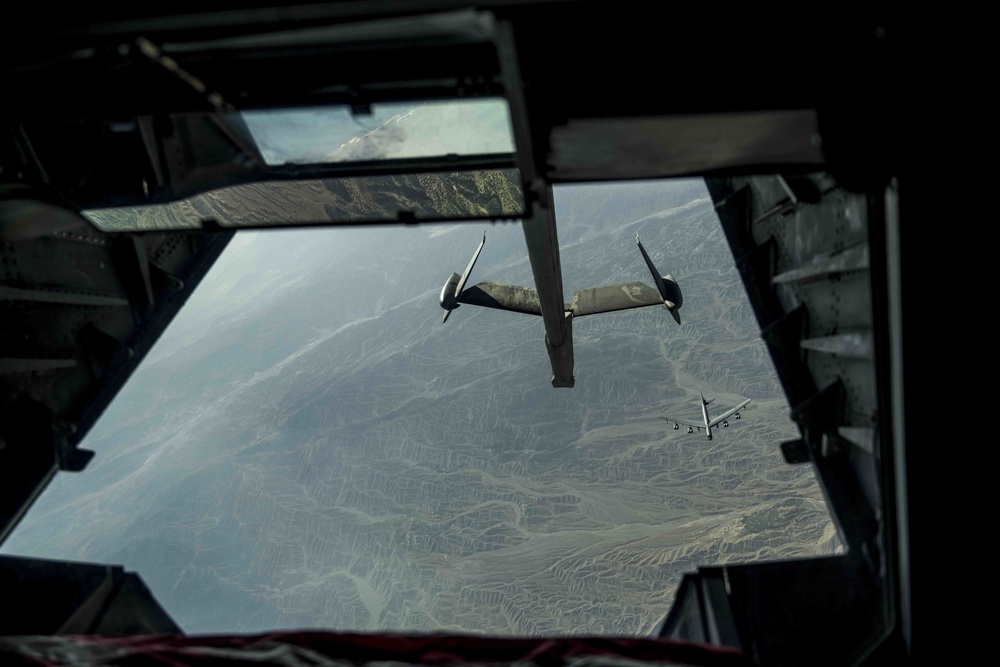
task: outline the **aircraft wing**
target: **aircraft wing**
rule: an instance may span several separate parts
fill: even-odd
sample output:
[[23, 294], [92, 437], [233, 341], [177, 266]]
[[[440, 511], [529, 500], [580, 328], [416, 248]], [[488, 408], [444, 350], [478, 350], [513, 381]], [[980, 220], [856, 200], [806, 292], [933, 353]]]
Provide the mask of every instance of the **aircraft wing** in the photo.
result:
[[674, 423], [679, 424], [701, 430], [705, 428], [704, 422], [695, 422], [689, 421], [682, 419], [678, 419], [670, 417], [661, 417], [661, 418], [670, 423]]
[[710, 423], [710, 426], [715, 426], [732, 416], [744, 408], [752, 399], [747, 399], [737, 406], [718, 416], [713, 418]]
[[663, 299], [657, 290], [641, 282], [633, 282], [624, 284], [593, 288], [575, 292], [573, 302], [566, 307], [572, 312], [574, 317], [663, 304]]
[[541, 315], [541, 308], [536, 289], [484, 281], [462, 291], [458, 299], [460, 303], [536, 315]]

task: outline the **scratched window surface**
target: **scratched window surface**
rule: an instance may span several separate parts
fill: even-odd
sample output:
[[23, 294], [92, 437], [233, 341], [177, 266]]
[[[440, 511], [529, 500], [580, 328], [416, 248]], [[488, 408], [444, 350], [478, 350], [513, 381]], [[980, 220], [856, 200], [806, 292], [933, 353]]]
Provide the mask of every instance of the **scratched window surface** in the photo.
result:
[[[373, 223], [390, 221], [459, 220], [471, 218], [509, 218], [522, 215], [525, 209], [520, 176], [513, 167], [463, 169], [450, 158], [476, 156], [509, 156], [512, 163], [515, 148], [509, 109], [504, 99], [483, 98], [463, 100], [373, 104], [367, 113], [355, 113], [347, 106], [315, 107], [235, 112], [225, 117], [231, 133], [247, 135], [245, 161], [261, 160], [282, 174], [278, 180], [268, 180], [266, 168], [256, 183], [224, 184], [168, 203], [83, 210], [83, 215], [102, 231], [119, 232], [146, 230], [197, 229], [207, 222], [235, 228], [340, 223]], [[416, 159], [437, 160], [433, 172], [288, 177], [287, 169], [323, 164], [340, 166]]]
[[172, 202], [161, 204], [84, 210], [81, 214], [99, 229], [106, 232], [199, 229], [208, 221], [227, 228], [256, 228], [301, 225], [358, 224], [454, 220], [474, 218], [510, 218], [521, 215], [526, 210], [517, 169], [488, 169], [452, 172], [271, 181], [222, 187]]
[[503, 98], [377, 104], [372, 105], [369, 113], [355, 114], [346, 106], [250, 111], [240, 113], [267, 163], [271, 165], [342, 162], [500, 153], [511, 153], [515, 150], [509, 108]]
[[[573, 323], [576, 387], [553, 389], [541, 317], [465, 304], [443, 324], [438, 294], [452, 272], [462, 273], [485, 232], [486, 242], [469, 280], [534, 287], [520, 223], [480, 223], [362, 228], [240, 231], [143, 363], [81, 445], [97, 455], [83, 474], [60, 473], [2, 548], [5, 553], [123, 565], [139, 574], [186, 633], [245, 632], [299, 628], [346, 630], [459, 631], [505, 635], [568, 634], [646, 635], [663, 619], [682, 576], [701, 566], [829, 554], [839, 547], [811, 468], [784, 464], [778, 445], [798, 435], [706, 189], [700, 180], [561, 186], [554, 191], [565, 297], [599, 286], [653, 281], [635, 242], [637, 232], [657, 269], [676, 278], [684, 297], [680, 326], [661, 306], [594, 315]], [[700, 392], [722, 408], [753, 399], [744, 415], [707, 438], [661, 419], [701, 420]]]

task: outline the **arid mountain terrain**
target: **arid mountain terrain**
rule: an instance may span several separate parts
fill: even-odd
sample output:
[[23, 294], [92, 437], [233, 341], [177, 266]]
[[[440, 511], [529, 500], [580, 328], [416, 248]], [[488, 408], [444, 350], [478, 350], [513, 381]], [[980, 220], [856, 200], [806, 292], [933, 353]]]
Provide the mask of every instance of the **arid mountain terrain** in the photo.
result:
[[[349, 630], [460, 631], [506, 635], [573, 634], [645, 635], [664, 618], [682, 575], [701, 566], [832, 553], [838, 543], [811, 468], [784, 464], [778, 445], [798, 435], [705, 187], [698, 180], [560, 187], [555, 193], [567, 302], [574, 290], [650, 278], [634, 241], [637, 231], [661, 272], [673, 274], [685, 294], [680, 326], [660, 307], [582, 318], [573, 324], [577, 387], [553, 389], [540, 317], [462, 306], [442, 326], [437, 294], [451, 271], [462, 272], [485, 229], [488, 240], [471, 279], [533, 285], [519, 223], [473, 223], [240, 232], [184, 309], [84, 442], [98, 454], [84, 473], [61, 473], [3, 548], [6, 553], [123, 564], [141, 575], [167, 610], [188, 633], [300, 628]], [[696, 420], [702, 390], [717, 410], [751, 397], [746, 415], [709, 439], [663, 422], [661, 414]], [[470, 212], [503, 189], [495, 181], [487, 187], [468, 183], [464, 205]], [[216, 197], [201, 214], [221, 214], [232, 202]], [[261, 194], [253, 215], [266, 215], [270, 200]]]

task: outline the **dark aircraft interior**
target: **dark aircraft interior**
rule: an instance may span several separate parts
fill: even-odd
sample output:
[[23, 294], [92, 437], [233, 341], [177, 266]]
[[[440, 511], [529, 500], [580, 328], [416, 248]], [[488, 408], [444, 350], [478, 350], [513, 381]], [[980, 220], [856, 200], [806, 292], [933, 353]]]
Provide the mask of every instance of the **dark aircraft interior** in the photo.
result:
[[[449, 210], [380, 210], [366, 217], [241, 221], [172, 217], [145, 228], [104, 227], [80, 212], [166, 204], [249, 183], [287, 184], [319, 180], [363, 186], [402, 175], [495, 171], [514, 181], [523, 199], [479, 218], [522, 220], [540, 296], [562, 292], [551, 195], [552, 185], [703, 176], [801, 437], [776, 444], [788, 466], [812, 466], [846, 549], [834, 557], [701, 568], [686, 575], [656, 634], [647, 640], [433, 638], [290, 634], [275, 638], [292, 654], [305, 648], [349, 662], [396, 659], [410, 664], [590, 660], [602, 665], [625, 659], [672, 664], [845, 665], [903, 663], [926, 657], [930, 588], [937, 577], [913, 545], [929, 533], [927, 504], [944, 488], [917, 474], [935, 454], [918, 387], [923, 359], [914, 337], [903, 338], [928, 315], [913, 286], [948, 239], [926, 235], [943, 197], [929, 180], [939, 170], [925, 149], [935, 141], [935, 125], [919, 102], [937, 77], [914, 54], [912, 33], [892, 12], [831, 10], [821, 20], [775, 10], [698, 5], [675, 16], [642, 3], [545, 0], [245, 3], [209, 1], [198, 3], [139, 3], [127, 8], [29, 5], [2, 26], [3, 92], [0, 166], [0, 542], [6, 539], [55, 475], [83, 475], [94, 454], [79, 445], [239, 229], [315, 225], [410, 225], [457, 219]], [[115, 564], [51, 561], [0, 555], [0, 654], [10, 664], [41, 664], [42, 646], [118, 664], [93, 647], [113, 647], [139, 664], [217, 664], [251, 658], [252, 643], [243, 638], [186, 638], [138, 576]], [[363, 115], [381, 103], [500, 98], [510, 107], [514, 151], [278, 165], [262, 156], [236, 112], [335, 105]], [[554, 374], [562, 358], [552, 334], [562, 323], [545, 320]], [[233, 652], [226, 660], [197, 651], [210, 645]]]

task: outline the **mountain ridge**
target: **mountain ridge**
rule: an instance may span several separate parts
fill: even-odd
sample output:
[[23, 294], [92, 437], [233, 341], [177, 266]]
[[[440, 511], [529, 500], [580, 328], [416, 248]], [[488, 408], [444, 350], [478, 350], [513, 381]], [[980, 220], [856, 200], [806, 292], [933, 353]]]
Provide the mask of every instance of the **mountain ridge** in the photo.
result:
[[[461, 631], [494, 634], [645, 634], [663, 618], [682, 574], [703, 565], [830, 552], [830, 523], [811, 470], [784, 465], [777, 445], [797, 434], [713, 209], [700, 182], [663, 182], [556, 190], [565, 290], [650, 278], [633, 241], [637, 230], [661, 272], [675, 275], [686, 297], [679, 328], [661, 307], [585, 318], [574, 324], [577, 387], [552, 389], [541, 318], [466, 306], [442, 326], [436, 293], [449, 273], [464, 267], [485, 225], [260, 233], [248, 243], [263, 250], [241, 266], [234, 255], [202, 282], [210, 299], [179, 315], [184, 345], [165, 332], [157, 364], [138, 371], [84, 443], [98, 454], [85, 474], [57, 479], [4, 547], [5, 551], [118, 563], [138, 571], [185, 631], [202, 633], [316, 627], [350, 630]], [[708, 395], [751, 397], [755, 410], [710, 441], [665, 427], [659, 414], [688, 408], [701, 389]], [[472, 282], [487, 278], [531, 286], [521, 229], [494, 224]], [[285, 285], [272, 297], [247, 300], [229, 316], [229, 329], [212, 329], [213, 308], [239, 283], [239, 293], [252, 295]], [[249, 282], [232, 279], [242, 266]]]

